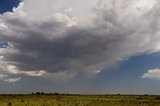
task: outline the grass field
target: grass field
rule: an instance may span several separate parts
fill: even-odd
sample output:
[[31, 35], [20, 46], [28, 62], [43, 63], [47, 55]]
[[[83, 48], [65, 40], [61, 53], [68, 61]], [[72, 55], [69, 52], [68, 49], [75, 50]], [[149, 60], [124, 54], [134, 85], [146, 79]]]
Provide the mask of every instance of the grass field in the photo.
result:
[[0, 95], [0, 106], [160, 106], [160, 96], [153, 96], [145, 95], [141, 96], [131, 95]]

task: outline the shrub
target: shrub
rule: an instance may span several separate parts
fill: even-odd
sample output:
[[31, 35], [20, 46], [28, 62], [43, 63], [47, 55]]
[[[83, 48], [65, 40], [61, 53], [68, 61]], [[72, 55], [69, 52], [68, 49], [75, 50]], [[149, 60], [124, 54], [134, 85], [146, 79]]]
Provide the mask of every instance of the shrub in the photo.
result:
[[8, 106], [12, 106], [12, 103], [10, 102], [9, 101]]
[[139, 97], [135, 99], [139, 100], [143, 100], [143, 98]]

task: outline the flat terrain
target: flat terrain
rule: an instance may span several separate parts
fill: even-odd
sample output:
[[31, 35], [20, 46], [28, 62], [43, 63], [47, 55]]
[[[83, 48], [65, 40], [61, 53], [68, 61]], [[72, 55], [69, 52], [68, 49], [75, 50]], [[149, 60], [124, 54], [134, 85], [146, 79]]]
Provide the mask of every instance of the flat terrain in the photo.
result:
[[0, 95], [0, 106], [160, 106], [160, 96], [153, 96], [145, 95], [141, 96], [135, 95], [41, 95], [37, 95], [33, 94], [35, 95]]

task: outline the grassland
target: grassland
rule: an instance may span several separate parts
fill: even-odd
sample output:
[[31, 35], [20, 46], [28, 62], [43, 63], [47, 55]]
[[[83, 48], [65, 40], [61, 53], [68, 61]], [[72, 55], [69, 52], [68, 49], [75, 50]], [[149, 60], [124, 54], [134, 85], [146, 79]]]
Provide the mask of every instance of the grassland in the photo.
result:
[[138, 95], [45, 95], [43, 94], [37, 95], [33, 94], [35, 95], [0, 95], [0, 106], [160, 106], [160, 96]]

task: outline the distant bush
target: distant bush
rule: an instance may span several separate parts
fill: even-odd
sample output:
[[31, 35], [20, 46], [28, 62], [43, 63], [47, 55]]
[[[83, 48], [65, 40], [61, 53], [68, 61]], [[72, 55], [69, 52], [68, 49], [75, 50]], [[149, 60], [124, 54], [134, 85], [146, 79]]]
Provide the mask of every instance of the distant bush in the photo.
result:
[[154, 99], [156, 100], [160, 100], [160, 96], [158, 96]]
[[135, 99], [139, 100], [143, 100], [143, 98], [141, 97], [139, 97]]
[[69, 96], [71, 95], [67, 93], [66, 95]]

